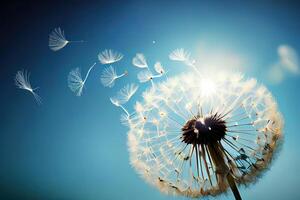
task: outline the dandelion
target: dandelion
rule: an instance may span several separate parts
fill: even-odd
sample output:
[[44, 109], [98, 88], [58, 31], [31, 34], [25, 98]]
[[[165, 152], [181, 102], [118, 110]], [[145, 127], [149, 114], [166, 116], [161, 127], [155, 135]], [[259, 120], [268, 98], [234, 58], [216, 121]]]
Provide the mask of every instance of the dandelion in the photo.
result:
[[105, 49], [105, 50], [98, 54], [98, 58], [101, 64], [110, 64], [120, 61], [123, 57], [124, 56], [120, 53], [116, 51], [109, 49], [110, 50]]
[[[138, 89], [138, 86], [135, 84], [127, 84], [121, 89], [120, 89], [115, 97], [111, 97], [110, 100], [112, 104], [123, 109], [123, 110], [126, 114], [127, 118], [131, 115], [129, 113], [122, 105], [128, 102], [133, 95], [135, 94]], [[123, 116], [122, 118], [124, 118]]]
[[79, 41], [70, 41], [66, 39], [64, 32], [60, 27], [56, 28], [49, 34], [49, 48], [54, 51], [57, 51], [63, 48], [68, 44], [70, 43], [81, 42], [85, 42], [81, 40]]
[[89, 69], [83, 81], [80, 70], [80, 68], [76, 68], [70, 71], [68, 75], [68, 86], [71, 90], [73, 92], [77, 95], [75, 96], [81, 96], [82, 94], [85, 83], [88, 77], [90, 72], [96, 64], [95, 62]]
[[128, 72], [126, 71], [123, 73], [119, 75], [118, 76], [116, 70], [113, 66], [109, 66], [109, 67], [104, 69], [103, 71], [100, 79], [102, 84], [106, 87], [113, 87], [115, 83], [116, 80], [128, 74]]
[[139, 68], [148, 68], [148, 63], [147, 65], [146, 59], [144, 55], [140, 53], [137, 53], [135, 57], [133, 58], [132, 63], [133, 65]]
[[39, 88], [38, 87], [33, 89], [30, 82], [30, 73], [26, 71], [22, 70], [23, 71], [17, 71], [17, 73], [15, 77], [15, 84], [17, 87], [17, 88], [29, 91], [34, 97], [37, 103], [38, 104], [40, 105], [42, 103], [41, 98], [38, 94], [36, 94], [35, 90]]
[[226, 192], [229, 187], [237, 200], [241, 198], [237, 185], [247, 185], [255, 181], [270, 165], [274, 154], [281, 141], [283, 125], [283, 119], [271, 94], [264, 86], [258, 85], [255, 79], [246, 80], [243, 76], [234, 74], [215, 73], [213, 77], [205, 77], [196, 73], [191, 73], [169, 78], [166, 82], [158, 83], [156, 88], [148, 89], [143, 95], [143, 101], [137, 103], [134, 115], [123, 117], [123, 123], [126, 119], [129, 127], [128, 140], [128, 146], [130, 154], [130, 162], [137, 172], [148, 182], [156, 187], [161, 191], [168, 194], [181, 195], [190, 197], [213, 196]]

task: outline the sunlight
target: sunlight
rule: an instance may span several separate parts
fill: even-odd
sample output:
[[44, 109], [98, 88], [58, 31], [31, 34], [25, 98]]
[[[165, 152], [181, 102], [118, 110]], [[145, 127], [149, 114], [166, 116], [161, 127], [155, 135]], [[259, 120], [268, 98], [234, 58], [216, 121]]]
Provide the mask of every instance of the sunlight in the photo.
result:
[[203, 95], [206, 96], [210, 96], [216, 92], [216, 84], [210, 79], [206, 79], [208, 78], [204, 79], [201, 82], [201, 90]]

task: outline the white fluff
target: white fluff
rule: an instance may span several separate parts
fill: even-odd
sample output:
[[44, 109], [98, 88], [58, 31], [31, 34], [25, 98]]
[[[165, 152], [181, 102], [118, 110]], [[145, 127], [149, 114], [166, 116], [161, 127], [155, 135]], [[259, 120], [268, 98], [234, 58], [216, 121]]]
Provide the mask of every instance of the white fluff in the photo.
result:
[[154, 66], [155, 71], [160, 74], [164, 74], [165, 72], [165, 71], [161, 63], [160, 62], [156, 62]]
[[138, 88], [139, 87], [135, 84], [128, 84], [126, 85], [119, 91], [117, 95], [117, 99], [119, 100], [119, 103], [124, 104], [129, 101], [130, 98], [134, 95]]
[[148, 63], [147, 65], [146, 59], [144, 55], [140, 53], [137, 53], [135, 57], [133, 58], [132, 63], [133, 65], [139, 68], [148, 68]]
[[127, 71], [126, 71], [122, 74], [121, 75], [117, 75], [116, 69], [112, 66], [108, 66], [110, 67], [104, 69], [101, 75], [100, 79], [102, 84], [106, 87], [110, 87], [110, 88], [114, 86], [115, 82], [117, 79], [122, 77], [126, 75], [127, 75]]
[[119, 91], [115, 97], [111, 97], [110, 100], [112, 104], [116, 106], [121, 108], [126, 114], [127, 117], [129, 118], [130, 115], [128, 111], [124, 108], [123, 104], [127, 103], [130, 99], [136, 92], [138, 88], [138, 86], [137, 85], [132, 83], [133, 84], [128, 84], [125, 86], [120, 90]]
[[109, 49], [105, 49], [105, 50], [101, 52], [98, 54], [98, 58], [101, 64], [109, 64], [114, 63], [120, 61], [123, 57], [124, 56], [120, 53], [116, 51]]
[[92, 69], [96, 64], [95, 62], [89, 69], [83, 81], [80, 70], [80, 68], [76, 68], [70, 71], [68, 77], [68, 86], [71, 90], [73, 92], [77, 95], [75, 96], [81, 96], [83, 91], [83, 88], [88, 77], [90, 72]]
[[186, 51], [182, 48], [178, 49], [176, 49], [172, 52], [169, 55], [169, 59], [172, 60], [176, 61], [180, 61], [184, 62], [189, 60], [190, 56], [190, 53]]
[[[232, 175], [237, 184], [247, 185], [255, 181], [270, 165], [274, 153], [281, 140], [283, 125], [283, 119], [279, 111], [275, 100], [267, 89], [258, 85], [254, 79], [245, 79], [239, 74], [220, 72], [214, 72], [211, 76], [206, 73], [203, 80], [196, 71], [169, 78], [165, 81], [156, 84], [156, 87], [149, 87], [143, 94], [134, 107], [135, 112], [128, 119], [126, 115], [122, 115], [122, 123], [129, 126], [128, 137], [128, 147], [130, 155], [130, 162], [135, 169], [143, 178], [163, 192], [195, 198], [215, 195], [223, 193], [230, 187], [228, 175]], [[207, 123], [209, 119], [219, 120], [226, 128], [226, 133], [223, 138], [219, 139], [219, 143], [207, 143], [201, 142], [197, 144], [187, 143], [182, 139], [187, 131], [198, 136], [199, 131], [195, 123]], [[209, 135], [213, 137], [217, 134], [218, 128], [214, 126], [208, 126]], [[188, 125], [192, 122], [194, 126]], [[187, 127], [191, 129], [182, 129]]]
[[144, 71], [140, 71], [137, 75], [138, 80], [142, 83], [150, 81], [153, 77], [151, 76], [153, 76], [151, 72], [148, 70], [142, 70]]
[[32, 89], [29, 78], [30, 78], [30, 73], [29, 73], [25, 70], [26, 71], [22, 70], [23, 71], [18, 71], [15, 77], [15, 84], [17, 87], [17, 88], [29, 91], [34, 97], [38, 105], [42, 103], [41, 100], [40, 96], [35, 93], [34, 90], [35, 90], [38, 88]]
[[103, 71], [100, 79], [102, 84], [106, 87], [113, 87], [115, 83], [115, 78], [116, 80], [117, 74], [115, 68], [111, 66], [108, 66], [110, 67], [104, 69]]
[[65, 37], [64, 32], [60, 27], [56, 28], [49, 34], [49, 48], [54, 51], [57, 51], [65, 47], [69, 42]]

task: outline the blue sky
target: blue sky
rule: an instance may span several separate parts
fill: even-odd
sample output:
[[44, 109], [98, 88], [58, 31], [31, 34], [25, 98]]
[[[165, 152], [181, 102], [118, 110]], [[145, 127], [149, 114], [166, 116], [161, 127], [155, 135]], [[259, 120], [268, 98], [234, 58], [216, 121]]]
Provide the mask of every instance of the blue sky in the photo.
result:
[[[109, 98], [126, 83], [136, 82], [136, 70], [131, 64], [132, 57], [138, 52], [143, 52], [150, 61], [160, 60], [168, 65], [174, 75], [185, 69], [176, 69], [168, 60], [168, 55], [174, 48], [186, 48], [207, 68], [213, 62], [215, 70], [228, 64], [234, 70], [243, 72], [248, 77], [256, 77], [260, 83], [266, 84], [276, 99], [285, 119], [284, 144], [274, 163], [257, 184], [247, 188], [241, 188], [241, 193], [244, 199], [300, 199], [298, 170], [300, 166], [298, 125], [300, 106], [300, 96], [298, 92], [300, 84], [299, 76], [283, 68], [284, 78], [280, 83], [274, 84], [268, 80], [269, 70], [280, 61], [278, 50], [279, 45], [289, 45], [296, 53], [300, 51], [300, 21], [299, 5], [295, 2], [273, 1], [254, 1], [242, 3], [235, 1], [226, 2], [176, 1], [154, 2], [150, 1], [78, 2], [50, 2], [38, 3], [21, 1], [9, 3], [2, 8], [1, 17], [1, 78], [0, 155], [2, 159], [0, 167], [0, 199], [172, 199], [184, 199], [180, 197], [172, 197], [166, 196], [144, 182], [129, 165], [127, 147], [126, 128], [119, 123], [120, 110], [110, 104]], [[103, 88], [99, 79], [103, 67], [99, 63], [91, 73], [82, 96], [77, 98], [67, 87], [67, 75], [72, 68], [80, 67], [84, 74], [97, 59], [97, 54], [107, 48], [116, 49], [125, 55], [124, 59], [115, 65], [121, 71], [126, 69], [130, 72], [129, 76], [117, 82], [113, 89]], [[34, 87], [39, 86], [38, 94], [43, 98], [43, 105], [38, 106], [30, 94], [15, 87], [13, 78], [19, 69], [26, 69], [31, 72], [31, 82]], [[87, 40], [81, 44], [70, 44], [60, 51], [52, 52], [48, 47], [48, 35], [52, 29], [59, 26], [64, 29], [67, 37], [71, 40]], [[217, 199], [233, 199], [229, 192], [227, 196], [221, 196]], [[126, 106], [131, 108], [136, 97]], [[140, 86], [141, 91], [149, 85]]]

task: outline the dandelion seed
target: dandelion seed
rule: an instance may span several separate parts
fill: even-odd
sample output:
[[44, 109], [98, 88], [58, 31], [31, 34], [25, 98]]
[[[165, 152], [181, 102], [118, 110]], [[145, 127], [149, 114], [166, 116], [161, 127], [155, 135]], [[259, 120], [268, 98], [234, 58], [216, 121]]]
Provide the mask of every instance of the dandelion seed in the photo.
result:
[[160, 62], [156, 62], [154, 66], [155, 71], [160, 74], [164, 74], [165, 72], [165, 71], [161, 63]]
[[105, 49], [105, 50], [98, 54], [98, 58], [101, 64], [111, 64], [119, 61], [123, 58], [123, 54], [120, 53], [116, 51], [109, 49]]
[[56, 28], [49, 34], [49, 48], [54, 51], [57, 51], [63, 48], [68, 44], [70, 43], [81, 42], [85, 42], [83, 41], [70, 41], [66, 39], [64, 32], [60, 27]]
[[118, 92], [117, 97], [118, 100], [120, 104], [124, 104], [128, 102], [131, 97], [135, 94], [138, 88], [139, 87], [135, 84], [128, 84], [125, 86]]
[[66, 46], [69, 42], [70, 41], [66, 40], [64, 33], [64, 31], [60, 29], [60, 27], [59, 27], [57, 28], [56, 28], [50, 33], [49, 38], [49, 46], [51, 50], [56, 51], [60, 50], [61, 49]]
[[117, 75], [116, 69], [112, 66], [108, 66], [110, 67], [104, 69], [103, 71], [100, 79], [102, 83], [105, 87], [113, 87], [115, 83], [116, 80], [128, 74], [126, 70], [123, 74]]
[[118, 100], [119, 99], [114, 98], [116, 97], [111, 97], [110, 100], [113, 105], [117, 106], [117, 107], [121, 105]]
[[[129, 112], [124, 108], [123, 104], [127, 103], [130, 99], [136, 92], [138, 90], [138, 86], [134, 84], [128, 84], [125, 86], [120, 90], [119, 91], [115, 97], [111, 97], [110, 100], [112, 104], [123, 109], [127, 116], [128, 117], [130, 116]], [[125, 118], [123, 117], [122, 117], [123, 119]]]
[[30, 82], [30, 73], [26, 71], [22, 70], [23, 71], [17, 71], [17, 73], [15, 77], [15, 84], [17, 87], [17, 88], [29, 91], [34, 97], [37, 103], [38, 104], [40, 105], [42, 103], [41, 98], [38, 94], [36, 94], [35, 90], [39, 88], [35, 88], [33, 89]]
[[179, 61], [185, 62], [185, 61], [189, 60], [190, 56], [190, 53], [186, 51], [182, 48], [178, 49], [176, 49], [172, 52], [169, 54], [169, 58], [170, 60]]
[[144, 70], [142, 71], [141, 71], [137, 74], [138, 80], [142, 83], [149, 81], [153, 79], [152, 76], [153, 76], [151, 72], [148, 70]]
[[[156, 90], [152, 88], [143, 93], [143, 101], [136, 102], [135, 109], [141, 117], [131, 118], [129, 123], [128, 144], [131, 163], [137, 172], [147, 181], [163, 192], [170, 194], [182, 195], [190, 197], [213, 196], [223, 193], [230, 187], [236, 199], [242, 199], [236, 185], [237, 184], [248, 185], [257, 179], [271, 163], [274, 153], [281, 142], [283, 125], [283, 119], [271, 94], [264, 86], [260, 86], [253, 79], [245, 80], [242, 76], [233, 74], [221, 74], [215, 73], [213, 77], [199, 78], [199, 73], [190, 73], [171, 78], [164, 82], [157, 84]], [[117, 101], [116, 106], [122, 101]], [[231, 77], [237, 77], [232, 81]]]
[[182, 48], [181, 49], [177, 49], [170, 53], [169, 55], [169, 59], [171, 60], [183, 62], [184, 64], [190, 67], [192, 67], [192, 68], [196, 73], [200, 74], [200, 73], [197, 67], [195, 66], [196, 62], [195, 60], [191, 58], [190, 53], [186, 51]]
[[130, 126], [131, 120], [130, 121], [130, 116], [127, 114], [122, 113], [120, 118], [121, 124], [122, 124], [126, 126]]
[[156, 72], [159, 74], [154, 75], [151, 73], [149, 69], [144, 70], [139, 72], [137, 75], [138, 80], [142, 83], [144, 83], [150, 81], [151, 81], [153, 85], [154, 84], [152, 80], [155, 78], [161, 77], [165, 72], [162, 66], [159, 62], [157, 62], [154, 67]]
[[132, 63], [133, 65], [139, 68], [148, 68], [148, 63], [147, 65], [146, 59], [144, 55], [140, 53], [137, 53], [135, 57], [133, 58]]
[[96, 64], [95, 62], [89, 69], [83, 81], [80, 70], [80, 68], [76, 68], [70, 71], [70, 73], [68, 75], [68, 86], [71, 90], [73, 92], [77, 95], [75, 96], [81, 96], [82, 94], [85, 83], [88, 77], [90, 72]]

